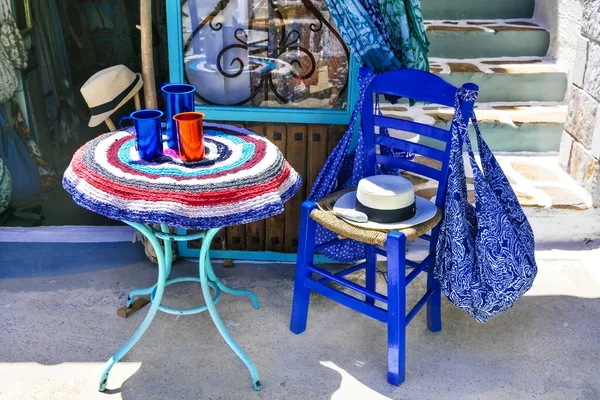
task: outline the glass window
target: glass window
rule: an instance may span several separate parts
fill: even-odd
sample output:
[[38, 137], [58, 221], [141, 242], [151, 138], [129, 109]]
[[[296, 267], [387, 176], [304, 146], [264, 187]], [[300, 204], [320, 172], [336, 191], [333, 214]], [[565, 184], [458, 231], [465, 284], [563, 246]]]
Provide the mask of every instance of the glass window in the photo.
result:
[[183, 48], [185, 80], [197, 87], [196, 100], [198, 104], [227, 106], [240, 105], [248, 107], [294, 107], [344, 110], [347, 106], [349, 67], [349, 51], [335, 27], [324, 0], [187, 0], [182, 3]]

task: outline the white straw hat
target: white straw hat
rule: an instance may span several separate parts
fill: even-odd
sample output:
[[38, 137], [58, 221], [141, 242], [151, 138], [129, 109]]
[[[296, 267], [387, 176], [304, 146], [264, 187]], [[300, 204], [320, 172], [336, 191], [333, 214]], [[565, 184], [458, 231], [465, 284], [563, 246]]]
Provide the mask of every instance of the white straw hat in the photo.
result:
[[347, 193], [337, 200], [333, 209], [334, 213], [353, 225], [367, 229], [387, 230], [408, 228], [426, 221], [434, 217], [438, 209], [433, 203], [415, 195], [413, 184], [408, 180], [400, 176], [388, 175], [378, 175], [361, 179], [358, 184], [357, 191]]
[[136, 94], [141, 88], [143, 84], [141, 74], [132, 72], [130, 69], [123, 65], [117, 65], [100, 71], [95, 74], [87, 80], [80, 90], [84, 98], [90, 109], [91, 114], [91, 118], [88, 124], [91, 128], [100, 124]]

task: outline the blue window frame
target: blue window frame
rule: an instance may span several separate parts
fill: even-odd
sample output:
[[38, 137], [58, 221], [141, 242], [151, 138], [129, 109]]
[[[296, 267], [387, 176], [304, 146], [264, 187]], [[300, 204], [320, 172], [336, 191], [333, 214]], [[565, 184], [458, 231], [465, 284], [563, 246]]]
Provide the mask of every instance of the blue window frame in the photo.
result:
[[[285, 105], [277, 107], [250, 106], [230, 106], [202, 104], [196, 104], [196, 110], [205, 113], [211, 120], [256, 122], [295, 123], [334, 124], [347, 124], [358, 97], [358, 87], [357, 80], [359, 66], [354, 57], [348, 56], [348, 78], [347, 87], [343, 94], [345, 98], [345, 107], [340, 109], [284, 107]], [[182, 83], [186, 81], [184, 58], [183, 27], [182, 18], [182, 3], [178, 1], [167, 1], [167, 14], [170, 81], [176, 83]], [[297, 0], [298, 4], [304, 3], [310, 6], [310, 0]], [[221, 23], [216, 21], [215, 25]], [[274, 0], [269, 0], [272, 4]]]

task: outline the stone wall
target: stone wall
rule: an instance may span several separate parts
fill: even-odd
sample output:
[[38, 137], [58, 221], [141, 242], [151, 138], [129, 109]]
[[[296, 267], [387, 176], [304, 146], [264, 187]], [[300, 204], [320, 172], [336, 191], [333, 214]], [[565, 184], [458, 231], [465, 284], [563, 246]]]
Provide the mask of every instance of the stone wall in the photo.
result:
[[560, 164], [576, 181], [592, 194], [593, 203], [595, 207], [600, 207], [600, 184], [599, 180], [600, 160], [600, 0], [585, 0], [581, 26], [581, 32], [577, 45], [577, 52], [573, 72], [573, 82], [568, 95], [569, 109], [560, 147]]
[[581, 19], [584, 0], [536, 0], [535, 5], [534, 19], [548, 28], [551, 35], [548, 56], [552, 57], [563, 68], [568, 72], [571, 81], [578, 40], [580, 36], [581, 28]]

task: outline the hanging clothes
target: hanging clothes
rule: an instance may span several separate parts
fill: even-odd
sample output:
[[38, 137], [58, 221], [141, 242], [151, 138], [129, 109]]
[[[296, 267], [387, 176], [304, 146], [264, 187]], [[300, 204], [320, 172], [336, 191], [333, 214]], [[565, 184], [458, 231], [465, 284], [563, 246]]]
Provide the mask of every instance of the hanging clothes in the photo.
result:
[[3, 107], [0, 107], [0, 157], [10, 172], [12, 178], [11, 201], [13, 205], [20, 205], [25, 204], [37, 197], [40, 191], [40, 179], [38, 170], [36, 165], [29, 153], [26, 146], [18, 136], [13, 127], [9, 122]]
[[13, 66], [7, 53], [2, 45], [0, 45], [0, 104], [12, 98], [14, 94], [18, 87], [18, 81], [17, 74]]
[[420, 4], [420, 0], [379, 0], [379, 4], [392, 50], [399, 59], [404, 67], [407, 68], [429, 71], [428, 52], [429, 42], [427, 38]]
[[79, 118], [76, 109], [71, 73], [66, 45], [56, 0], [31, 0], [31, 6], [33, 25], [34, 46], [42, 78], [46, 106], [47, 120], [52, 137], [52, 141], [57, 145], [77, 138], [80, 125]]
[[73, 74], [76, 75], [79, 70], [93, 67], [94, 69], [98, 61], [94, 45], [87, 30], [87, 22], [81, 10], [79, 2], [75, 2], [68, 0], [58, 0], [58, 5], [61, 11], [61, 16], [63, 23], [64, 31], [63, 29], [64, 36], [67, 40], [69, 55]]
[[33, 135], [32, 134], [26, 121], [25, 116], [20, 106], [14, 101], [10, 101], [10, 106], [13, 125], [15, 131], [23, 143], [26, 145], [30, 155], [35, 163], [37, 164], [39, 176], [41, 193], [48, 193], [56, 190], [59, 186], [59, 181], [54, 171], [48, 162], [44, 158]]
[[0, 215], [9, 207], [11, 197], [12, 189], [12, 181], [10, 172], [8, 168], [0, 157]]
[[114, 3], [114, 18], [115, 22], [112, 28], [112, 45], [113, 59], [111, 60], [109, 65], [117, 65], [121, 64], [125, 65], [131, 69], [137, 70], [137, 65], [136, 60], [137, 56], [134, 47], [131, 34], [131, 29], [134, 24], [130, 23], [128, 17], [127, 8], [125, 4], [125, 0], [116, 0]]
[[426, 36], [419, 0], [325, 0], [336, 23], [338, 30], [347, 44], [353, 51], [359, 62], [367, 66], [373, 71], [377, 73], [395, 69], [408, 68], [429, 71], [429, 65], [427, 55], [429, 43]]
[[12, 15], [10, 4], [9, 0], [2, 0], [0, 6], [0, 41], [15, 69], [25, 69], [27, 66], [27, 54], [22, 36], [18, 27]]
[[157, 48], [157, 57], [155, 57], [155, 74], [160, 81], [165, 82], [169, 81], [169, 67], [168, 44], [167, 22], [166, 11], [166, 0], [154, 0], [152, 3], [153, 9], [152, 13], [153, 35], [153, 42], [158, 43], [155, 45]]
[[27, 55], [21, 34], [12, 15], [10, 1], [8, 0], [0, 0], [0, 104], [12, 98], [19, 85], [17, 69], [23, 69], [27, 67]]

